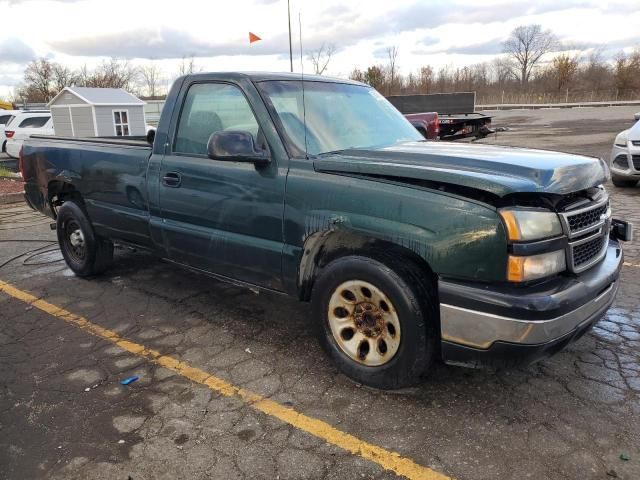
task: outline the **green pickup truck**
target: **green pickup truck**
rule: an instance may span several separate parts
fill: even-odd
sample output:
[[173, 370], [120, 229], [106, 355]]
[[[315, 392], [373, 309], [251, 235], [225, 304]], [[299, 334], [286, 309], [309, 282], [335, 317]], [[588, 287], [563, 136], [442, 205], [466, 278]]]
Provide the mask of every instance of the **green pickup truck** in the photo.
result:
[[25, 142], [20, 158], [27, 204], [55, 219], [59, 244], [67, 264], [79, 277], [101, 274], [112, 263], [114, 242], [152, 251], [169, 262], [228, 281], [309, 301], [319, 340], [343, 373], [364, 384], [387, 389], [416, 384], [437, 357], [454, 364], [503, 366], [534, 361], [554, 353], [581, 336], [606, 312], [616, 295], [623, 256], [619, 241], [631, 238], [630, 224], [612, 219], [608, 196], [603, 186], [609, 174], [605, 163], [598, 159], [546, 151], [479, 145], [427, 142], [399, 112], [371, 87], [347, 80], [272, 73], [203, 73], [178, 78], [169, 94], [154, 138], [71, 138], [35, 136]]

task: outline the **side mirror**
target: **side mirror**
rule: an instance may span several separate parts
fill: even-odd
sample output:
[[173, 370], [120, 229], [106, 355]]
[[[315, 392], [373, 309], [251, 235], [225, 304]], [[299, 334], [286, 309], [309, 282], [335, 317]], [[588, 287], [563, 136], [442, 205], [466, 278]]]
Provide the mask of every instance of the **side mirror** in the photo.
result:
[[147, 132], [146, 137], [146, 139], [147, 143], [151, 145], [152, 147], [154, 142], [156, 133], [156, 129], [151, 129]]
[[253, 136], [249, 132], [241, 131], [220, 131], [212, 134], [208, 140], [207, 149], [208, 157], [214, 160], [227, 161], [244, 162], [253, 163], [257, 165], [265, 165], [271, 162], [270, 154], [268, 149], [258, 150], [255, 145]]
[[639, 112], [635, 114], [634, 117], [635, 120], [640, 120], [640, 112]]

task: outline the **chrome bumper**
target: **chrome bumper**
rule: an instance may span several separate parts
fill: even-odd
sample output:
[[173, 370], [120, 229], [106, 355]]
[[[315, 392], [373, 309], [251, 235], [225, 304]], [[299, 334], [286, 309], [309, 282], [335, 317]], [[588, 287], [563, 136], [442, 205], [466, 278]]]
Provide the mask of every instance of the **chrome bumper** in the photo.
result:
[[440, 309], [441, 331], [442, 340], [478, 349], [486, 349], [496, 342], [503, 342], [532, 345], [546, 343], [562, 337], [592, 321], [594, 317], [603, 314], [612, 304], [618, 289], [618, 281], [611, 283], [608, 288], [591, 301], [571, 311], [552, 319], [540, 320], [526, 320], [497, 315], [446, 304], [441, 304]]

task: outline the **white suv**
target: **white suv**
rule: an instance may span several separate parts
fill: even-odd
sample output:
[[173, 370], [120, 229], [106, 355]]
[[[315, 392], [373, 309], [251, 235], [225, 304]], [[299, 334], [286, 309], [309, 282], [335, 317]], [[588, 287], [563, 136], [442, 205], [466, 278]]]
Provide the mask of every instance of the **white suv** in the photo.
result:
[[[613, 184], [619, 187], [630, 187], [635, 186], [640, 179], [640, 119], [639, 121], [629, 129], [622, 132], [616, 136], [612, 150], [610, 161], [610, 169]], [[635, 116], [640, 117], [640, 113]]]
[[16, 114], [21, 112], [17, 110], [0, 110], [0, 152], [6, 152], [6, 141], [7, 139], [5, 135], [5, 127], [12, 119]]
[[50, 135], [54, 134], [53, 124], [50, 113], [41, 112], [39, 113], [25, 111], [15, 115], [5, 127], [6, 143], [6, 153], [13, 158], [17, 158], [24, 140], [33, 134]]

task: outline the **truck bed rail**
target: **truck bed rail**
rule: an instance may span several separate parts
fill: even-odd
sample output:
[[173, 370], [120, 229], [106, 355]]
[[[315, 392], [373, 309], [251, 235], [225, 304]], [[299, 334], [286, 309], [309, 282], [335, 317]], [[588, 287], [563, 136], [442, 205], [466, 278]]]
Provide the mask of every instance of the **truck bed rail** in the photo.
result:
[[147, 142], [146, 137], [142, 136], [138, 137], [131, 136], [124, 139], [121, 137], [72, 137], [49, 135], [31, 135], [30, 138], [35, 139], [52, 140], [66, 142], [89, 143], [108, 144], [113, 145], [138, 147], [151, 148], [151, 145]]

